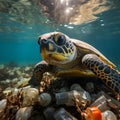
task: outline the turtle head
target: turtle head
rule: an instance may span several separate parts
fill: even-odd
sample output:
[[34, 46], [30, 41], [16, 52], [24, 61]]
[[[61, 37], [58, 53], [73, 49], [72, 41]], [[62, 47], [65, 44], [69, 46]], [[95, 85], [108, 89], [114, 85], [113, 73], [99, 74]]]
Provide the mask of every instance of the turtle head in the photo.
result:
[[38, 44], [40, 45], [40, 51], [42, 56], [44, 60], [50, 64], [55, 65], [59, 64], [59, 65], [68, 63], [72, 61], [74, 58], [75, 60], [76, 54], [76, 48], [75, 46], [67, 35], [64, 34], [59, 32], [51, 32], [53, 33], [49, 33], [41, 35], [38, 40]]

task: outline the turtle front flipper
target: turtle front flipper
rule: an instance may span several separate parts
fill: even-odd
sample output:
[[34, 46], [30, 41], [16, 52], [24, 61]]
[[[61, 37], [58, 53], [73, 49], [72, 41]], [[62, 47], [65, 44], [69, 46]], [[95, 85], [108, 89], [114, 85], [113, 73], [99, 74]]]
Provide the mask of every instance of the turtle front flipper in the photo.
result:
[[87, 54], [83, 57], [82, 62], [83, 64], [97, 75], [99, 79], [100, 77], [101, 81], [102, 79], [104, 83], [116, 93], [120, 94], [120, 75], [117, 70], [116, 70], [113, 68], [112, 68], [102, 61], [97, 55], [91, 54]]
[[51, 72], [50, 71], [52, 68], [53, 67], [44, 61], [42, 61], [40, 62], [39, 63], [35, 65], [32, 77], [30, 81], [28, 82], [32, 85], [39, 85], [41, 80], [43, 76], [43, 73], [47, 72]]

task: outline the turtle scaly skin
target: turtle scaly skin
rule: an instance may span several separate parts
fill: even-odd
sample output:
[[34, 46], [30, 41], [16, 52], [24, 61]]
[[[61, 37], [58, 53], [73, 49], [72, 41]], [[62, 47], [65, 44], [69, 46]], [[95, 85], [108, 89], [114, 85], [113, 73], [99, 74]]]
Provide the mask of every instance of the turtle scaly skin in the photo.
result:
[[95, 73], [98, 77], [99, 78], [110, 88], [115, 91], [115, 92], [120, 93], [120, 75], [116, 70], [111, 68], [97, 57], [97, 56], [92, 54], [88, 54], [84, 56], [82, 60], [83, 64], [86, 66]]
[[46, 72], [50, 72], [54, 74], [56, 76], [76, 76], [89, 77], [94, 76], [100, 78], [108, 87], [109, 88], [116, 93], [120, 94], [120, 75], [118, 71], [116, 70], [116, 66], [105, 57], [105, 56], [92, 46], [87, 43], [84, 42], [79, 40], [73, 39], [64, 34], [60, 32], [50, 32], [52, 33], [47, 33], [40, 36], [38, 42], [40, 46], [40, 50], [43, 61], [37, 64], [35, 67], [33, 75], [33, 79], [39, 82], [41, 81], [43, 73]]

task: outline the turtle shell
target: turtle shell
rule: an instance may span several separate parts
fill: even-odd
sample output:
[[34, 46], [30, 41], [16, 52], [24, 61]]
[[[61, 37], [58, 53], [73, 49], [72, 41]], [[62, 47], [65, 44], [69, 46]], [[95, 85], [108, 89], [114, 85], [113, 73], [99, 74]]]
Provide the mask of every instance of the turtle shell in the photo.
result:
[[86, 54], [90, 53], [88, 54], [92, 53], [90, 54], [95, 54], [104, 62], [108, 65], [113, 68], [116, 68], [116, 66], [109, 60], [99, 51], [95, 48], [89, 44], [80, 40], [72, 39], [71, 40], [78, 49], [82, 50], [81, 53], [82, 51], [86, 52]]

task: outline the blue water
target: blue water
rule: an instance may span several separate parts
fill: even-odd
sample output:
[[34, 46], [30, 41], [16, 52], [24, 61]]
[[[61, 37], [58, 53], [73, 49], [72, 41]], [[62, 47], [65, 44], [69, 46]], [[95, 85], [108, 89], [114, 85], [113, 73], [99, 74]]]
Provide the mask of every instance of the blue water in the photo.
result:
[[[71, 37], [82, 40], [89, 43], [95, 47], [99, 50], [109, 59], [118, 66], [120, 65], [120, 9], [113, 9], [98, 15], [99, 19], [93, 22], [85, 24], [79, 25], [55, 25], [38, 23], [36, 24], [23, 24], [19, 22], [10, 21], [9, 19], [9, 15], [8, 15], [1, 13], [0, 16], [1, 18], [5, 18], [7, 22], [2, 23], [0, 26], [2, 28], [5, 30], [0, 32], [0, 64], [6, 64], [12, 62], [16, 63], [20, 65], [36, 64], [38, 62], [42, 60], [42, 59], [39, 52], [39, 45], [37, 44], [37, 40], [38, 36], [44, 33], [49, 32], [56, 31], [60, 31], [66, 34]], [[13, 31], [7, 28], [10, 26], [11, 26], [13, 27]]]

